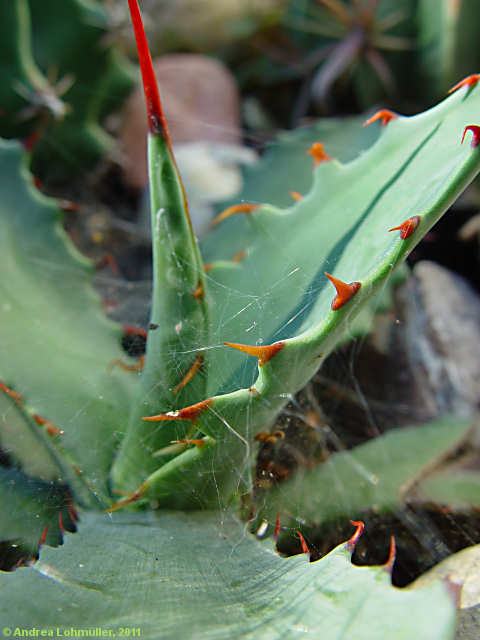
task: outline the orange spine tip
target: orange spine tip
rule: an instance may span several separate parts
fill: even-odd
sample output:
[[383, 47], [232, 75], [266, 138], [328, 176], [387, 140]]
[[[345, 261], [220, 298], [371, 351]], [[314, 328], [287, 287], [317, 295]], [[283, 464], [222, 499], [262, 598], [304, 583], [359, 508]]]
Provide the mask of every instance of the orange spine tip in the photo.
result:
[[325, 272], [325, 276], [332, 282], [337, 292], [337, 294], [332, 302], [331, 306], [332, 310], [338, 310], [355, 295], [361, 286], [361, 282], [346, 283]]
[[480, 78], [480, 74], [471, 74], [459, 82], [449, 89], [448, 94], [450, 94], [454, 92], [462, 87], [466, 86], [472, 89], [476, 85]]
[[390, 539], [390, 543], [389, 554], [386, 562], [383, 567], [388, 573], [392, 574], [393, 568], [395, 562], [396, 554], [396, 548], [395, 537], [392, 535]]
[[196, 288], [193, 292], [193, 295], [197, 300], [202, 301], [204, 297], [204, 289], [203, 284], [200, 280]]
[[473, 135], [472, 136], [471, 146], [472, 148], [476, 148], [480, 143], [480, 126], [474, 125], [469, 125], [464, 128], [464, 129], [461, 142], [463, 144], [467, 131], [471, 131]]
[[382, 120], [382, 126], [386, 126], [391, 120], [398, 117], [398, 114], [390, 110], [386, 109], [383, 109], [378, 111], [361, 125], [365, 127], [375, 122], [375, 121]]
[[235, 214], [240, 213], [244, 213], [249, 214], [253, 212], [258, 209], [260, 205], [251, 203], [240, 203], [242, 204], [233, 205], [227, 208], [214, 219], [212, 223], [212, 227], [214, 227], [222, 221]]
[[147, 332], [145, 329], [131, 325], [125, 324], [123, 325], [122, 326], [123, 330], [126, 335], [137, 335], [141, 337], [146, 340], [147, 338]]
[[69, 499], [68, 504], [68, 510], [71, 521], [75, 526], [78, 521], [78, 515], [72, 503], [71, 499]]
[[39, 547], [41, 547], [45, 542], [47, 534], [49, 527], [49, 525], [46, 525], [44, 529], [41, 537], [39, 543]]
[[176, 440], [172, 440], [171, 443], [174, 444], [189, 444], [194, 445], [200, 448], [204, 447], [206, 443], [205, 439], [180, 439]]
[[110, 513], [118, 510], [122, 508], [127, 505], [137, 501], [143, 496], [145, 492], [147, 487], [146, 483], [143, 483], [137, 490], [132, 493], [127, 497], [112, 505], [112, 506], [105, 510], [106, 513]]
[[54, 423], [45, 419], [38, 414], [33, 414], [33, 417], [36, 422], [41, 425], [45, 425], [47, 433], [52, 436], [55, 435], [63, 436], [65, 432], [57, 427]]
[[278, 539], [280, 531], [280, 520], [281, 512], [279, 511], [277, 515], [274, 533], [274, 539]]
[[399, 225], [390, 229], [389, 228], [389, 232], [393, 231], [400, 230], [400, 239], [406, 239], [412, 235], [412, 234], [418, 226], [420, 222], [420, 216], [414, 216], [407, 219]]
[[364, 530], [365, 525], [363, 521], [354, 521], [350, 520], [351, 524], [356, 527], [356, 530], [350, 539], [346, 542], [347, 547], [353, 552], [355, 546], [358, 541]]
[[106, 266], [109, 266], [112, 272], [116, 275], [121, 275], [120, 270], [114, 256], [110, 253], [105, 253], [96, 263], [96, 269], [99, 270]]
[[308, 546], [302, 534], [299, 530], [297, 530], [297, 534], [300, 540], [302, 551], [302, 552], [306, 554], [310, 554], [310, 551]]
[[284, 347], [285, 343], [283, 342], [277, 342], [271, 345], [260, 346], [246, 345], [237, 343], [225, 342], [222, 344], [258, 358], [259, 362], [259, 366], [263, 366], [265, 364], [279, 351]]
[[20, 404], [23, 402], [23, 396], [19, 393], [15, 391], [14, 391], [8, 387], [2, 382], [0, 380], [0, 390], [7, 394], [8, 395], [13, 399], [15, 403]]
[[232, 262], [236, 263], [242, 260], [243, 260], [246, 255], [246, 251], [244, 249], [236, 254], [235, 255], [232, 259]]
[[198, 354], [190, 368], [184, 377], [178, 385], [174, 388], [173, 393], [176, 394], [190, 382], [190, 381], [199, 370], [203, 363], [203, 353]]
[[145, 362], [146, 356], [142, 355], [138, 360], [136, 364], [128, 365], [130, 364], [125, 364], [122, 360], [118, 359], [113, 360], [108, 366], [108, 369], [110, 372], [113, 368], [118, 367], [125, 371], [130, 372], [139, 372], [143, 370]]
[[129, 7], [136, 41], [139, 62], [141, 70], [148, 117], [149, 129], [150, 133], [154, 135], [162, 135], [170, 147], [170, 140], [167, 127], [162, 108], [158, 88], [148, 45], [137, 0], [128, 0]]
[[58, 514], [58, 520], [59, 528], [63, 535], [64, 532], [65, 534], [65, 529], [63, 523], [63, 521], [62, 516], [60, 511]]
[[295, 191], [291, 191], [290, 189], [289, 194], [294, 200], [298, 201], [302, 200], [303, 196], [299, 193]]
[[311, 147], [306, 153], [308, 155], [312, 155], [314, 163], [314, 167], [315, 167], [324, 162], [332, 160], [332, 157], [325, 152], [323, 143], [319, 142], [315, 142]]
[[196, 423], [200, 414], [205, 411], [208, 406], [212, 404], [213, 400], [212, 398], [208, 398], [208, 399], [179, 410], [173, 411], [163, 414], [153, 415], [155, 416], [142, 417], [142, 420], [149, 421], [159, 421], [182, 420], [190, 421]]

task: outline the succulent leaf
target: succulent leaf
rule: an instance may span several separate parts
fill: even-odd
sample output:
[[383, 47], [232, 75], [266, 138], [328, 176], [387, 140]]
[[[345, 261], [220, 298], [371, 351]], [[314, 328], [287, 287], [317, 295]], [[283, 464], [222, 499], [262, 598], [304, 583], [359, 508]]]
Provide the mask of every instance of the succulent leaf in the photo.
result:
[[[0, 315], [0, 381], [23, 395], [26, 410], [31, 419], [35, 413], [65, 431], [55, 448], [67, 457], [70, 470], [76, 465], [92, 489], [82, 493], [81, 499], [98, 504], [106, 500], [108, 474], [120, 432], [124, 429], [130, 396], [136, 384], [136, 376], [117, 370], [108, 370], [111, 362], [124, 356], [120, 346], [122, 329], [104, 317], [98, 295], [90, 287], [94, 268], [73, 248], [61, 226], [61, 214], [54, 201], [43, 196], [37, 191], [25, 166], [26, 154], [17, 142], [0, 142], [0, 188], [2, 195], [0, 210], [2, 229], [0, 236], [0, 251], [3, 277], [0, 283], [2, 309]], [[37, 423], [37, 437], [45, 440], [50, 437]], [[32, 456], [31, 447], [26, 447], [23, 456]]]
[[[310, 564], [305, 554], [290, 558], [281, 558], [252, 537], [245, 535], [243, 526], [229, 514], [208, 513], [163, 513], [158, 519], [152, 514], [114, 514], [111, 519], [101, 514], [86, 514], [82, 520], [82, 535], [66, 536], [64, 554], [45, 548], [39, 562], [12, 575], [1, 575], [0, 624], [14, 628], [27, 618], [46, 629], [86, 628], [86, 611], [92, 627], [116, 630], [120, 627], [139, 627], [142, 638], [203, 638], [267, 638], [302, 637], [338, 639], [353, 629], [356, 637], [369, 639], [419, 637], [425, 640], [446, 640], [454, 637], [454, 604], [444, 584], [436, 583], [414, 591], [391, 589], [389, 572], [383, 567], [357, 567], [351, 564], [352, 545], [345, 542], [319, 561]], [[202, 545], [192, 544], [192, 528]], [[25, 593], [35, 593], [35, 597], [25, 601]], [[124, 573], [117, 573], [120, 565]]]
[[[202, 399], [194, 388], [184, 388], [184, 407], [209, 398], [208, 407], [197, 417], [196, 430], [216, 440], [216, 446], [180, 453], [175, 463], [165, 460], [169, 468], [159, 469], [144, 487], [146, 495], [172, 503], [174, 493], [182, 506], [218, 502], [220, 484], [226, 498], [235, 486], [222, 483], [228, 477], [238, 486], [239, 480], [228, 473], [233, 465], [247, 483], [251, 437], [270, 425], [289, 397], [305, 385], [331, 350], [335, 348], [375, 292], [384, 288], [402, 261], [480, 170], [479, 150], [461, 144], [463, 130], [475, 121], [480, 94], [468, 88], [458, 91], [431, 110], [414, 117], [396, 117], [387, 124], [377, 142], [353, 162], [342, 165], [335, 161], [324, 162], [315, 167], [312, 190], [285, 210], [265, 204], [245, 216], [233, 216], [216, 225], [208, 242], [209, 269], [206, 278], [205, 301], [212, 313], [207, 338], [203, 324], [198, 331], [200, 346], [184, 348], [193, 352], [205, 347], [202, 371], [206, 392]], [[269, 362], [257, 364], [256, 358], [224, 350], [223, 343], [249, 344], [254, 347], [283, 343], [283, 347]], [[132, 421], [119, 460], [138, 458], [136, 447], [144, 453], [145, 426]], [[360, 283], [350, 301], [332, 307], [333, 293], [324, 272], [341, 281]], [[117, 460], [113, 473], [118, 489], [133, 491], [147, 478], [136, 472], [131, 479]], [[171, 421], [152, 430], [151, 451], [164, 449], [174, 438]], [[201, 487], [189, 488], [189, 495], [181, 496], [178, 472], [185, 475], [187, 457], [200, 480]], [[187, 426], [180, 415], [175, 427], [183, 435]], [[173, 492], [168, 492], [168, 475], [171, 471]], [[241, 261], [231, 259], [241, 251], [246, 253]], [[160, 407], [161, 414], [180, 407]], [[197, 265], [195, 256], [189, 264]]]

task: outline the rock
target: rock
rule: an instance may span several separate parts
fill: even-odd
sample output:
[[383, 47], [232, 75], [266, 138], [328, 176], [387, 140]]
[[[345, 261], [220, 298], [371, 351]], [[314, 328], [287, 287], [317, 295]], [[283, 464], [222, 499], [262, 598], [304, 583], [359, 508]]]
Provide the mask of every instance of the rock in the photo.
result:
[[[213, 58], [197, 54], [170, 54], [154, 60], [154, 67], [159, 86], [165, 114], [173, 144], [205, 141], [233, 145], [239, 145], [241, 137], [240, 98], [234, 77], [221, 62]], [[123, 165], [126, 181], [132, 186], [139, 188], [147, 186], [147, 168], [146, 151], [147, 121], [143, 90], [140, 82], [126, 106], [121, 136], [122, 151], [125, 159]]]

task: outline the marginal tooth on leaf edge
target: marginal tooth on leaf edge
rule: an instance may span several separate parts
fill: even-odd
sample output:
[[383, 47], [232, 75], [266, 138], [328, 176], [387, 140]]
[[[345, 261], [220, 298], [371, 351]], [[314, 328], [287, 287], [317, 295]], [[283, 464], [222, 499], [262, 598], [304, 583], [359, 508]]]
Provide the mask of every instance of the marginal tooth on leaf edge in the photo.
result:
[[236, 263], [239, 262], [245, 258], [246, 254], [246, 250], [242, 250], [237, 253], [236, 253], [232, 259], [232, 262]]
[[356, 527], [356, 531], [352, 536], [345, 544], [348, 549], [353, 553], [355, 546], [358, 541], [364, 530], [365, 525], [363, 521], [354, 521], [350, 520], [351, 524]]
[[124, 363], [121, 359], [116, 359], [110, 362], [107, 369], [110, 373], [115, 367], [118, 367], [125, 371], [132, 372], [139, 372], [143, 370], [145, 362], [146, 356], [142, 355], [138, 360], [136, 364], [132, 364], [132, 365]]
[[234, 214], [240, 213], [244, 213], [249, 214], [253, 212], [258, 209], [260, 205], [252, 203], [242, 203], [234, 205], [228, 207], [215, 218], [212, 222], [212, 227], [214, 227], [222, 221]]
[[396, 557], [396, 548], [395, 537], [392, 535], [390, 539], [390, 543], [389, 554], [386, 562], [383, 566], [383, 568], [387, 573], [392, 574], [395, 561]]
[[173, 390], [173, 394], [176, 394], [189, 383], [194, 376], [199, 370], [202, 366], [204, 357], [203, 353], [199, 353], [191, 366], [184, 377], [177, 385]]
[[1, 381], [0, 382], [0, 390], [7, 394], [8, 395], [13, 399], [16, 404], [21, 405], [23, 402], [23, 397], [20, 393], [13, 390], [8, 387]]
[[412, 235], [412, 234], [418, 226], [420, 222], [420, 216], [416, 215], [407, 219], [399, 225], [390, 229], [389, 228], [389, 232], [400, 230], [400, 239], [406, 239]]
[[480, 78], [480, 74], [471, 74], [459, 82], [449, 89], [448, 94], [452, 93], [464, 86], [469, 86], [467, 87], [472, 88], [476, 85]]
[[45, 542], [46, 538], [49, 527], [49, 525], [46, 525], [44, 529], [41, 537], [39, 543], [39, 549]]
[[289, 190], [289, 194], [294, 200], [299, 201], [303, 199], [303, 195], [295, 191]]
[[228, 342], [224, 342], [223, 344], [252, 356], [258, 358], [259, 362], [259, 366], [263, 366], [265, 364], [279, 351], [285, 346], [285, 342], [276, 342], [271, 345], [257, 346]]
[[158, 421], [181, 420], [187, 420], [196, 423], [200, 414], [207, 409], [208, 406], [212, 404], [214, 398], [209, 398], [207, 399], [182, 409], [152, 416], [142, 417], [142, 420], [147, 421]]
[[275, 540], [277, 540], [279, 536], [280, 530], [280, 523], [281, 511], [279, 511], [276, 518], [276, 522], [273, 536]]
[[388, 109], [382, 109], [378, 111], [362, 124], [363, 128], [375, 122], [376, 121], [381, 119], [383, 127], [387, 125], [392, 119], [398, 118], [398, 114]]
[[54, 435], [63, 436], [65, 432], [61, 429], [58, 428], [55, 424], [48, 420], [35, 413], [32, 418], [40, 425], [45, 426], [48, 434], [52, 436]]
[[110, 513], [118, 510], [129, 504], [130, 504], [142, 498], [147, 488], [147, 483], [143, 483], [139, 488], [124, 499], [112, 505], [112, 506], [105, 510], [106, 513]]
[[122, 327], [123, 330], [126, 335], [137, 335], [146, 340], [147, 338], [147, 331], [141, 327], [137, 327], [133, 325], [124, 324]]
[[196, 288], [193, 292], [193, 296], [199, 301], [202, 301], [204, 297], [204, 287], [202, 281], [200, 280]]
[[322, 142], [315, 142], [311, 147], [306, 153], [308, 155], [312, 155], [314, 163], [314, 167], [317, 167], [320, 163], [331, 161], [332, 157], [324, 151], [324, 146]]
[[461, 143], [463, 144], [467, 131], [471, 131], [473, 135], [472, 134], [471, 148], [476, 148], [480, 143], [480, 126], [476, 125], [470, 125], [466, 126], [463, 132]]
[[302, 534], [299, 530], [297, 530], [297, 534], [300, 540], [302, 551], [303, 553], [311, 555], [310, 554], [310, 550]]
[[204, 447], [207, 443], [206, 439], [200, 438], [202, 439], [184, 439], [172, 440], [171, 443], [174, 444], [179, 444], [194, 445], [200, 448]]
[[331, 306], [332, 310], [338, 310], [355, 295], [361, 286], [361, 282], [346, 283], [325, 272], [324, 274], [333, 284], [337, 292], [337, 294], [333, 300]]

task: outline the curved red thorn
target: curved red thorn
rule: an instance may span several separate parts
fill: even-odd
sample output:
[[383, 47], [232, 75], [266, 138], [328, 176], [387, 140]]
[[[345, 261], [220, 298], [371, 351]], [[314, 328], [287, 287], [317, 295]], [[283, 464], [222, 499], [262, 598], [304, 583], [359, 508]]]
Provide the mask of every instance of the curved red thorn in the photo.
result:
[[391, 120], [397, 118], [398, 114], [388, 109], [382, 109], [378, 111], [362, 124], [363, 127], [365, 127], [380, 119], [382, 120], [382, 127], [386, 126]]
[[407, 219], [399, 225], [390, 229], [389, 228], [389, 232], [393, 231], [400, 230], [400, 239], [407, 239], [415, 230], [418, 226], [420, 222], [420, 216], [416, 215]]
[[203, 284], [201, 280], [200, 279], [196, 288], [193, 292], [193, 295], [197, 300], [202, 301], [204, 297], [205, 293]]
[[59, 528], [62, 533], [65, 533], [65, 529], [63, 523], [62, 514], [61, 516], [61, 511], [59, 511], [58, 516], [58, 518]]
[[460, 88], [464, 86], [469, 86], [467, 87], [472, 88], [476, 85], [480, 78], [480, 74], [471, 74], [465, 78], [449, 89], [448, 94], [450, 94], [454, 92]]
[[198, 354], [193, 363], [182, 380], [181, 380], [173, 390], [174, 395], [189, 383], [194, 376], [199, 370], [202, 367], [204, 356], [202, 352]]
[[259, 366], [263, 366], [285, 346], [285, 342], [276, 342], [271, 345], [257, 346], [228, 342], [224, 342], [223, 344], [252, 356], [258, 358], [259, 362]]
[[281, 511], [279, 511], [276, 518], [276, 523], [273, 537], [275, 538], [273, 539], [278, 539], [280, 531], [280, 521]]
[[177, 440], [172, 440], [171, 443], [174, 444], [191, 444], [196, 446], [199, 448], [201, 448], [205, 446], [207, 442], [205, 439], [179, 439]]
[[337, 292], [337, 294], [332, 302], [331, 306], [332, 310], [338, 310], [355, 295], [361, 286], [361, 282], [346, 283], [325, 272], [324, 275], [332, 282]]
[[48, 529], [49, 529], [49, 525], [46, 525], [44, 529], [41, 537], [39, 543], [39, 549], [45, 542], [46, 538]]
[[129, 7], [136, 40], [139, 62], [141, 70], [147, 109], [150, 134], [161, 135], [165, 140], [170, 148], [171, 145], [168, 130], [163, 111], [151, 57], [148, 45], [137, 0], [128, 0]]
[[365, 525], [363, 521], [354, 521], [350, 520], [351, 524], [356, 527], [356, 531], [352, 536], [346, 543], [347, 548], [353, 553], [355, 546], [358, 541], [364, 530]]
[[303, 195], [295, 191], [291, 191], [290, 189], [289, 194], [294, 200], [299, 201], [303, 199]]
[[105, 510], [106, 513], [110, 513], [118, 510], [129, 504], [139, 500], [144, 494], [147, 488], [147, 484], [143, 483], [137, 490], [132, 493], [126, 498], [121, 500]]
[[32, 151], [39, 140], [42, 134], [41, 130], [36, 130], [29, 136], [21, 141], [22, 144], [25, 150], [28, 152]]
[[299, 530], [297, 530], [297, 534], [299, 537], [301, 545], [302, 551], [302, 552], [306, 554], [310, 554], [310, 551], [308, 546], [302, 534]]
[[106, 266], [109, 266], [112, 272], [116, 275], [120, 275], [120, 270], [113, 254], [109, 253], [105, 253], [101, 258], [97, 260], [95, 266], [97, 270], [99, 270]]
[[128, 364], [124, 363], [121, 359], [116, 359], [112, 361], [108, 364], [107, 370], [110, 372], [116, 367], [118, 367], [125, 371], [130, 372], [139, 372], [143, 370], [145, 364], [146, 356], [144, 353], [137, 361], [136, 364]]
[[133, 325], [125, 324], [121, 326], [123, 330], [126, 335], [137, 335], [141, 337], [146, 340], [147, 338], [147, 331], [144, 329]]
[[23, 401], [23, 397], [20, 393], [13, 390], [8, 387], [1, 381], [0, 382], [0, 390], [7, 394], [8, 395], [13, 399], [16, 404], [21, 404]]
[[232, 259], [232, 262], [236, 263], [239, 262], [245, 258], [246, 254], [246, 250], [242, 250], [237, 253], [236, 253]]
[[314, 163], [314, 167], [315, 167], [324, 162], [331, 161], [332, 157], [324, 151], [324, 146], [322, 142], [315, 142], [311, 147], [306, 153], [308, 155], [312, 155]]
[[228, 207], [217, 216], [211, 223], [212, 227], [214, 227], [222, 221], [234, 214], [239, 213], [244, 213], [249, 214], [253, 212], [259, 208], [260, 204], [248, 203], [239, 203], [241, 204], [232, 205]]
[[142, 420], [147, 421], [159, 421], [182, 420], [190, 421], [196, 423], [200, 414], [213, 402], [213, 398], [209, 398], [207, 399], [182, 409], [152, 416], [142, 417]]
[[461, 142], [463, 144], [467, 131], [471, 131], [473, 135], [472, 137], [471, 146], [472, 148], [476, 148], [480, 143], [480, 126], [476, 125], [469, 125], [464, 128], [464, 129]]
[[395, 537], [392, 535], [390, 539], [390, 543], [389, 554], [386, 562], [383, 566], [383, 569], [391, 575], [392, 574], [395, 561], [396, 557], [396, 548]]
[[48, 420], [42, 417], [38, 414], [33, 414], [33, 417], [36, 422], [41, 425], [45, 425], [47, 433], [52, 436], [54, 435], [63, 436], [65, 432], [61, 429], [58, 428], [55, 424]]

